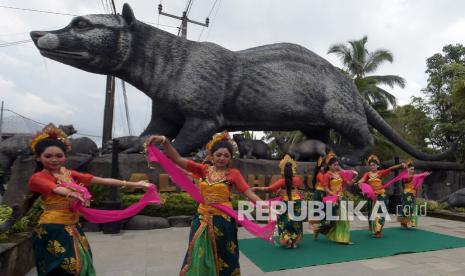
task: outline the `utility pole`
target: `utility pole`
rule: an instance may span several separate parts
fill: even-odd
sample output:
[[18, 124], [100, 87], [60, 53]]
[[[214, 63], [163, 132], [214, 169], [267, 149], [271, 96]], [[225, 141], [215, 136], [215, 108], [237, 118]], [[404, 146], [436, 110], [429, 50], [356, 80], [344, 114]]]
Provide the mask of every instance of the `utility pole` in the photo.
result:
[[[103, 125], [102, 142], [102, 151], [106, 151], [108, 141], [112, 140], [113, 117], [114, 108], [115, 88], [115, 77], [107, 74], [106, 87], [104, 113]], [[113, 14], [116, 14], [116, 10], [115, 5], [113, 0], [110, 3], [112, 7]]]
[[103, 126], [102, 143], [102, 150], [105, 150], [107, 145], [108, 141], [112, 139], [113, 117], [114, 108], [115, 86], [115, 80], [114, 76], [107, 75], [106, 86], [104, 114]]
[[4, 101], [1, 102], [0, 118], [0, 140], [2, 139], [2, 135], [3, 119], [4, 105]]
[[187, 11], [184, 11], [182, 16], [181, 17], [170, 14], [163, 12], [162, 11], [162, 4], [159, 4], [158, 6], [158, 10], [160, 15], [163, 15], [180, 20], [181, 20], [181, 37], [187, 39], [187, 23], [191, 23], [206, 27], [208, 27], [209, 23], [209, 18], [207, 17], [205, 21], [205, 23], [197, 22], [199, 21], [190, 20], [187, 16]]

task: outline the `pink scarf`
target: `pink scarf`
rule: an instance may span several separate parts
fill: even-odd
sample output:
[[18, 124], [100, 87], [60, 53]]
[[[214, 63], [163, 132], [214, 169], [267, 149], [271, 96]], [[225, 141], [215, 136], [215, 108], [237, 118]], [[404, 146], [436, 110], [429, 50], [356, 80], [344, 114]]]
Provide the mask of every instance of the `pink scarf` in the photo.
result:
[[[417, 192], [419, 190], [425, 179], [430, 173], [431, 172], [425, 172], [417, 174], [416, 174], [412, 176], [412, 180], [414, 188]], [[401, 180], [410, 178], [409, 177], [407, 171], [403, 171], [403, 172], [399, 174], [399, 175], [383, 185], [383, 188], [386, 188], [395, 183]]]
[[[149, 204], [160, 204], [160, 198], [154, 186], [150, 186], [144, 195], [138, 202], [131, 205], [123, 210], [103, 210], [84, 207], [80, 201], [75, 201], [72, 203], [71, 210], [76, 211], [81, 213], [85, 219], [93, 223], [105, 223], [122, 220], [133, 216], [137, 214]], [[66, 183], [62, 183], [61, 186], [69, 188], [80, 193], [85, 200], [90, 200], [91, 196], [87, 188], [79, 185], [74, 182], [68, 182]]]
[[[186, 175], [183, 171], [179, 168], [157, 148], [153, 145], [149, 145], [147, 149], [147, 157], [149, 162], [159, 162], [160, 166], [169, 174], [174, 183], [188, 193], [193, 199], [199, 203], [204, 203], [204, 200], [199, 189]], [[262, 227], [251, 221], [245, 218], [240, 221], [237, 211], [228, 206], [217, 204], [211, 204], [211, 206], [223, 212], [233, 218], [249, 232], [254, 235], [268, 242], [273, 242], [273, 235], [276, 221], [271, 221], [266, 225]]]
[[376, 196], [374, 191], [371, 185], [370, 185], [366, 183], [362, 183], [361, 182], [360, 187], [362, 191], [362, 194], [366, 195], [369, 199], [374, 200], [376, 200]]
[[[351, 170], [341, 170], [338, 172], [340, 177], [343, 179], [343, 185], [342, 189], [344, 189], [345, 185], [351, 181], [355, 175], [355, 173]], [[322, 202], [325, 203], [329, 202], [330, 203], [335, 203], [339, 200], [339, 196], [337, 195], [329, 195], [322, 198]]]

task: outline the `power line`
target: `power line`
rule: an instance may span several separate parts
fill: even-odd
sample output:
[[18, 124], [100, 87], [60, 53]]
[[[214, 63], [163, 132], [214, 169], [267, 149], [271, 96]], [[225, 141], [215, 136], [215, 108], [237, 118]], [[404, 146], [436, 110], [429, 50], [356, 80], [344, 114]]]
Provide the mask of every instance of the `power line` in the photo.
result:
[[8, 6], [0, 5], [0, 8], [11, 9], [26, 11], [37, 12], [41, 13], [45, 13], [59, 15], [74, 16], [78, 16], [78, 15], [66, 13], [55, 12], [42, 10], [33, 9], [21, 8]]
[[[212, 6], [212, 7], [209, 12], [207, 18], [210, 18], [211, 14], [213, 11], [218, 1], [219, 0], [215, 0]], [[205, 29], [205, 27], [202, 27], [202, 28], [197, 41], [200, 41], [202, 35]]]
[[0, 43], [0, 47], [6, 47], [11, 46], [18, 45], [26, 43], [28, 43], [33, 42], [29, 39], [25, 40], [10, 42]]
[[[212, 21], [214, 21], [214, 20], [216, 17], [220, 8], [221, 2], [221, 0], [219, 0], [219, 2], [215, 13]], [[209, 31], [208, 29], [207, 35], [205, 39], [206, 40], [208, 40], [209, 35], [212, 28], [210, 25]]]

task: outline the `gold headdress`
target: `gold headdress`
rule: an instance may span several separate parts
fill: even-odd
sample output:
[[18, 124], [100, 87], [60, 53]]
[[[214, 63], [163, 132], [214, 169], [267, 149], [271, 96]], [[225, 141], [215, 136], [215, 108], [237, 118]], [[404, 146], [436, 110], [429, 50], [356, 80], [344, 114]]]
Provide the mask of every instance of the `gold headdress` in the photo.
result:
[[407, 168], [414, 166], [413, 165], [413, 164], [412, 160], [408, 159], [408, 161], [407, 159], [405, 163]]
[[291, 163], [292, 170], [293, 174], [296, 174], [297, 172], [297, 165], [295, 161], [294, 161], [287, 153], [281, 161], [280, 160], [279, 166], [281, 174], [284, 174], [284, 169], [287, 163]]
[[52, 123], [50, 123], [41, 130], [43, 131], [38, 132], [32, 140], [30, 145], [33, 152], [35, 153], [37, 144], [41, 141], [45, 139], [56, 139], [61, 141], [65, 144], [68, 149], [70, 149], [70, 142], [63, 130], [62, 130], [58, 128]]
[[213, 139], [208, 142], [206, 146], [207, 151], [208, 155], [212, 156], [212, 149], [217, 142], [222, 141], [226, 141], [232, 145], [233, 147], [233, 156], [237, 156], [238, 154], [238, 150], [237, 145], [233, 139], [232, 139], [227, 131], [223, 131], [223, 132], [217, 134], [213, 136]]
[[325, 160], [325, 164], [328, 165], [331, 160], [331, 159], [336, 158], [336, 154], [335, 153], [331, 151], [332, 152], [329, 152], [326, 156]]
[[380, 162], [379, 158], [375, 155], [370, 155], [367, 160], [368, 165], [373, 162], [377, 163], [379, 166]]

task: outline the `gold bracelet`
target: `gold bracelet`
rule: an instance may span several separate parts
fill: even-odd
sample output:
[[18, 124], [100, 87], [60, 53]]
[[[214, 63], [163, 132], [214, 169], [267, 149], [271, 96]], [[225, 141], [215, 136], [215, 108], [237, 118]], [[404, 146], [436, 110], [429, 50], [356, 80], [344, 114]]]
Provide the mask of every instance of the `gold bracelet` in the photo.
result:
[[166, 140], [166, 136], [162, 136], [162, 140], [160, 144], [163, 145], [165, 144]]
[[121, 188], [125, 188], [127, 184], [127, 181], [125, 180], [123, 180], [123, 186], [122, 184]]

